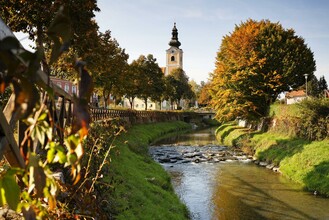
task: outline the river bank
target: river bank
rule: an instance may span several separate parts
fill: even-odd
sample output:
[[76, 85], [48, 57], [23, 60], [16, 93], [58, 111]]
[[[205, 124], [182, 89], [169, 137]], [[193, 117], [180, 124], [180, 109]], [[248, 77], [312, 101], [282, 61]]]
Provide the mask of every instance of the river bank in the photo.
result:
[[106, 178], [111, 186], [111, 190], [109, 191], [107, 196], [108, 210], [115, 219], [189, 219], [188, 211], [185, 205], [179, 200], [172, 187], [169, 176], [162, 167], [151, 158], [148, 153], [148, 145], [160, 137], [170, 133], [175, 133], [192, 128], [189, 124], [179, 121], [175, 122], [171, 122], [152, 124], [137, 125], [129, 128], [127, 132], [121, 135], [115, 143], [115, 148], [112, 150], [109, 174]]
[[329, 200], [321, 197], [317, 197], [310, 193], [303, 190], [300, 184], [297, 184], [281, 175], [275, 175], [269, 169], [265, 169], [256, 165], [245, 155], [237, 149], [226, 147], [219, 145], [215, 137], [215, 128], [209, 128], [205, 129], [199, 129], [173, 137], [167, 138], [153, 144], [149, 147], [149, 151], [155, 161], [158, 161], [171, 176], [172, 183], [177, 195], [188, 206], [191, 220], [230, 219], [258, 220], [267, 219], [301, 219], [305, 220], [316, 219], [328, 219], [329, 213], [327, 208], [329, 204]]
[[225, 145], [241, 148], [245, 152], [252, 155], [257, 160], [273, 166], [277, 166], [282, 174], [283, 175], [302, 185], [305, 189], [315, 193], [316, 194], [321, 194], [325, 196], [329, 196], [329, 141], [328, 139], [321, 141], [308, 141], [290, 136], [287, 134], [277, 133], [272, 131], [263, 133], [258, 133], [254, 131], [231, 124], [224, 124], [217, 129], [216, 136], [219, 141]]

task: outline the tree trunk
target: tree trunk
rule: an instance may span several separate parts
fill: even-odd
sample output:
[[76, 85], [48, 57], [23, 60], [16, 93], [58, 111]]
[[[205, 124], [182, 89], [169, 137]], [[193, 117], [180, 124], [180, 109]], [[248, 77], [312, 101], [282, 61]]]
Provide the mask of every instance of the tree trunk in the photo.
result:
[[176, 101], [176, 106], [177, 104], [176, 108], [177, 110], [180, 109], [180, 100], [178, 98]]
[[144, 98], [145, 108], [146, 111], [147, 109], [147, 105], [148, 101], [147, 103], [147, 98]]
[[107, 93], [107, 95], [105, 90], [103, 90], [104, 105], [105, 108], [107, 108], [107, 105], [109, 97], [109, 93]]
[[129, 98], [129, 100], [131, 109], [133, 109], [133, 103], [134, 97], [133, 97]]

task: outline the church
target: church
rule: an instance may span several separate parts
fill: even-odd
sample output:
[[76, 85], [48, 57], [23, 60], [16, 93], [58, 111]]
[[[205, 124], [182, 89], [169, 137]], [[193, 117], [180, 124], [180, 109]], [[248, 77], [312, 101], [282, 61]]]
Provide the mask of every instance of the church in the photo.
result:
[[179, 48], [181, 44], [178, 39], [178, 31], [176, 27], [176, 23], [174, 23], [174, 26], [172, 30], [172, 37], [169, 43], [170, 48], [167, 50], [166, 51], [166, 60], [165, 75], [167, 75], [173, 70], [177, 68], [179, 68], [183, 69], [183, 50]]
[[[166, 67], [161, 68], [164, 74], [166, 75], [170, 74], [171, 71], [177, 68], [179, 68], [183, 69], [183, 50], [179, 48], [181, 45], [180, 41], [178, 39], [178, 31], [176, 27], [176, 23], [174, 23], [174, 26], [172, 30], [172, 37], [169, 43], [170, 48], [166, 50]], [[170, 103], [166, 100], [162, 102], [160, 107], [160, 103], [157, 103], [150, 100], [148, 100], [148, 104], [147, 109], [150, 110], [170, 110], [171, 108]], [[144, 101], [138, 98], [134, 98], [133, 109], [136, 110], [145, 110], [145, 105]], [[125, 99], [124, 102], [124, 107], [126, 108], [130, 108], [130, 105], [129, 100]]]

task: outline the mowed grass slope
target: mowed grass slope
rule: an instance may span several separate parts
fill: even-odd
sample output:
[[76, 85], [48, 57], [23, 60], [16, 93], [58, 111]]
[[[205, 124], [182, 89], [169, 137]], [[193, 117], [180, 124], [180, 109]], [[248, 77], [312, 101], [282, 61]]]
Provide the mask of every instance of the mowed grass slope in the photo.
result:
[[317, 141], [312, 142], [291, 136], [282, 132], [251, 133], [248, 129], [239, 127], [233, 124], [228, 124], [220, 126], [216, 135], [218, 140], [224, 144], [230, 146], [240, 147], [243, 149], [247, 149], [248, 153], [252, 153], [257, 159], [278, 165], [283, 175], [303, 185], [307, 190], [316, 191], [324, 195], [329, 196], [329, 140]]
[[106, 177], [112, 188], [109, 197], [108, 195], [109, 210], [116, 219], [189, 219], [188, 211], [185, 205], [179, 200], [172, 187], [169, 176], [161, 166], [153, 161], [148, 154], [148, 145], [153, 141], [168, 133], [190, 128], [190, 125], [183, 122], [169, 122], [165, 123], [137, 125], [132, 127], [115, 142], [115, 147], [112, 152], [110, 165], [110, 176]]

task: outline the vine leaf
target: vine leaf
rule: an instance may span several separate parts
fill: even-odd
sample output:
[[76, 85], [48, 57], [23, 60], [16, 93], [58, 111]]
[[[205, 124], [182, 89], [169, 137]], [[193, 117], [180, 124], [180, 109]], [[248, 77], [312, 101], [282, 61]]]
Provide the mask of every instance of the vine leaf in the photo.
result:
[[22, 115], [23, 118], [25, 118], [32, 112], [36, 105], [39, 100], [39, 93], [36, 87], [31, 84], [27, 79], [23, 78], [19, 81], [21, 82], [16, 81], [12, 81], [13, 85], [15, 94], [15, 111], [19, 110]]
[[20, 199], [20, 189], [16, 181], [13, 173], [7, 172], [0, 181], [0, 205], [2, 206], [7, 203], [11, 209], [16, 210]]

